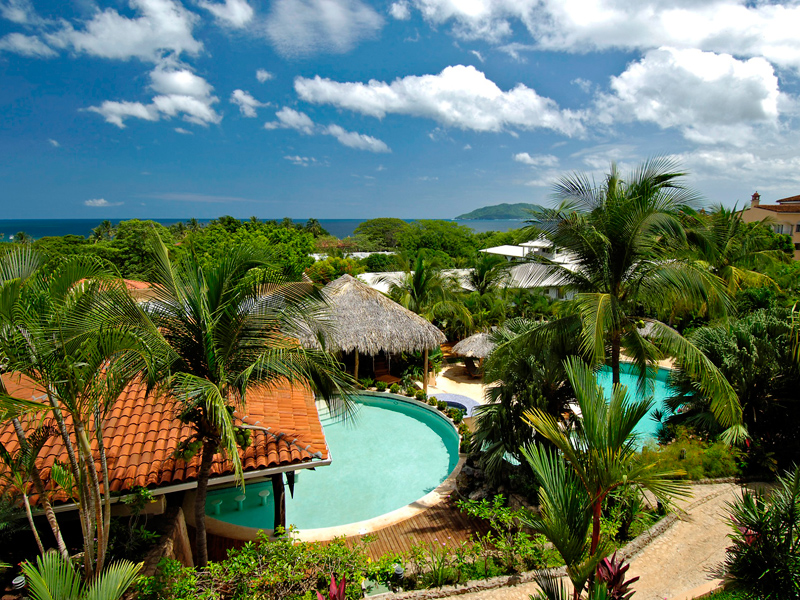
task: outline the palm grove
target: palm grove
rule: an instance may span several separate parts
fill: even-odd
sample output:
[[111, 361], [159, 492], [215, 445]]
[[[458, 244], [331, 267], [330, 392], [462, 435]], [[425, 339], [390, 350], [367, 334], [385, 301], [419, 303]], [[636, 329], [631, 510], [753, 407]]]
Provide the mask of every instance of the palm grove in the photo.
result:
[[[91, 240], [56, 238], [6, 247], [0, 267], [0, 347], [5, 371], [28, 375], [45, 393], [40, 403], [12, 397], [0, 389], [2, 419], [14, 426], [21, 450], [17, 457], [2, 451], [8, 485], [28, 508], [33, 496], [43, 512], [61, 557], [69, 554], [50, 499], [70, 499], [79, 506], [84, 579], [95, 582], [104, 571], [129, 584], [135, 565], [108, 566], [111, 514], [102, 432], [104, 419], [121, 390], [131, 381], [141, 379], [154, 393], [168, 396], [194, 433], [181, 444], [184, 454], [202, 456], [196, 507], [198, 565], [206, 566], [204, 519], [205, 496], [213, 455], [224, 450], [241, 477], [238, 447], [249, 442], [232, 423], [230, 408], [246, 405], [248, 391], [287, 380], [309, 386], [327, 402], [346, 402], [352, 383], [333, 354], [300, 348], [295, 334], [326, 311], [317, 287], [298, 282], [304, 271], [321, 284], [345, 272], [402, 271], [387, 278], [392, 298], [440, 326], [451, 338], [491, 329], [496, 348], [483, 366], [488, 402], [480, 411], [472, 441], [473, 459], [496, 485], [526, 481], [542, 511], [526, 523], [551, 541], [567, 566], [575, 598], [598, 587], [598, 570], [611, 548], [599, 525], [610, 498], [626, 489], [647, 489], [665, 502], [684, 491], [681, 471], [638, 451], [633, 428], [654, 408], [651, 400], [631, 400], [635, 392], [646, 392], [658, 361], [673, 358], [675, 395], [663, 414], [662, 440], [674, 438], [690, 430], [707, 439], [748, 446], [742, 469], [787, 468], [800, 454], [800, 445], [791, 425], [798, 412], [791, 391], [798, 383], [796, 328], [789, 307], [797, 295], [797, 269], [786, 260], [785, 242], [765, 225], [745, 225], [734, 210], [700, 211], [700, 200], [681, 184], [682, 174], [670, 161], [656, 159], [623, 176], [615, 167], [599, 184], [579, 174], [565, 178], [556, 188], [557, 206], [533, 215], [525, 231], [475, 236], [454, 224], [377, 219], [363, 223], [354, 239], [334, 240], [312, 220], [304, 226], [223, 218], [204, 228], [195, 221], [170, 229], [139, 221], [97, 227]], [[571, 256], [576, 267], [540, 258], [530, 281], [556, 275], [575, 293], [573, 300], [554, 302], [529, 291], [508, 289], [508, 263], [476, 251], [481, 247], [542, 236]], [[60, 436], [68, 450], [69, 464], [54, 466], [49, 476], [55, 489], [44, 490], [38, 454], [48, 436]], [[133, 302], [119, 275], [144, 279], [152, 283], [155, 297], [144, 305]], [[616, 387], [608, 403], [594, 380], [593, 369], [608, 364]], [[469, 294], [444, 269], [455, 266], [472, 266]], [[343, 255], [353, 248], [395, 251], [360, 263]], [[619, 385], [623, 361], [632, 364], [639, 381], [636, 391]], [[542, 588], [553, 597], [568, 593], [544, 578]], [[316, 248], [331, 256], [315, 264], [307, 255]]]

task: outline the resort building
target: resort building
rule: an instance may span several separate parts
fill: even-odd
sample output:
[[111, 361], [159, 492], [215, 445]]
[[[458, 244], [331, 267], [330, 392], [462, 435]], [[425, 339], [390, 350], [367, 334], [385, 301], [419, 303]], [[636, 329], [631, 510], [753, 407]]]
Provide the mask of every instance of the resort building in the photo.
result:
[[776, 233], [791, 236], [794, 247], [794, 260], [800, 260], [800, 195], [785, 198], [777, 200], [777, 204], [760, 204], [760, 193], [756, 192], [752, 195], [750, 207], [742, 211], [743, 220], [748, 223], [757, 222], [766, 219]]
[[[144, 383], [134, 382], [127, 386], [112, 406], [105, 423], [103, 439], [108, 461], [109, 487], [115, 502], [138, 487], [148, 488], [157, 500], [149, 512], [159, 514], [168, 504], [182, 501], [182, 493], [196, 488], [201, 457], [199, 453], [187, 460], [178, 455], [179, 443], [192, 435], [192, 428], [177, 417], [175, 403], [166, 397], [149, 394]], [[244, 480], [250, 483], [267, 480], [272, 484], [270, 496], [248, 498], [248, 502], [262, 502], [274, 510], [274, 522], [286, 527], [285, 482], [293, 493], [295, 471], [330, 465], [331, 458], [313, 395], [309, 390], [286, 384], [269, 389], [257, 388], [249, 392], [247, 398], [247, 414], [234, 413], [236, 425], [251, 430], [252, 444], [240, 454]], [[45, 489], [52, 494], [55, 512], [75, 511], [77, 507], [64, 491], [51, 480], [51, 469], [56, 462], [67, 464], [67, 450], [60, 435], [52, 435], [45, 444], [38, 458]], [[9, 395], [26, 400], [42, 401], [47, 397], [29, 378], [12, 373], [4, 373], [1, 378]], [[234, 486], [235, 478], [232, 462], [221, 453], [215, 456], [209, 486]], [[0, 427], [0, 442], [11, 455], [19, 451], [19, 443], [11, 422]], [[193, 525], [193, 510], [185, 510], [187, 521]], [[26, 420], [36, 417], [22, 417], [24, 426]], [[93, 439], [93, 450], [98, 446]]]

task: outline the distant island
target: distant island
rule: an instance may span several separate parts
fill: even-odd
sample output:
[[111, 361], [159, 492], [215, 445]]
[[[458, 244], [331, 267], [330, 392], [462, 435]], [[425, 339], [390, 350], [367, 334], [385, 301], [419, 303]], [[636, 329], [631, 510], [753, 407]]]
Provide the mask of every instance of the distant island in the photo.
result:
[[531, 218], [531, 211], [536, 211], [541, 210], [541, 206], [535, 204], [519, 203], [513, 204], [503, 203], [496, 205], [483, 207], [455, 217], [455, 220], [525, 220]]

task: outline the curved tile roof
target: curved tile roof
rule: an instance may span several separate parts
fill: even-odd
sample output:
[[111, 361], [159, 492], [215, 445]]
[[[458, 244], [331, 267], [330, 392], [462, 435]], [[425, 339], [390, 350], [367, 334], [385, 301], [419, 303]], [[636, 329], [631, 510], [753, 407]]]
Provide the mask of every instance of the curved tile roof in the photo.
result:
[[[174, 404], [169, 398], [147, 394], [144, 383], [134, 382], [127, 387], [113, 406], [106, 423], [104, 439], [109, 470], [109, 484], [112, 492], [123, 492], [137, 486], [153, 488], [196, 481], [200, 459], [199, 454], [188, 461], [174, 458], [173, 454], [180, 441], [191, 435], [191, 427], [180, 422], [175, 415]], [[268, 428], [269, 432], [253, 430], [253, 443], [242, 454], [242, 462], [245, 472], [297, 465], [317, 459], [328, 459], [328, 450], [312, 394], [309, 390], [284, 384], [273, 389], [252, 389], [247, 394], [247, 416], [234, 413], [240, 423]], [[43, 480], [48, 483], [51, 468], [55, 461], [67, 462], [66, 449], [60, 436], [53, 436], [45, 445], [38, 459]], [[43, 393], [31, 380], [16, 374], [3, 374], [2, 378], [10, 395], [21, 398], [43, 400]], [[11, 423], [0, 427], [0, 442], [11, 452], [18, 450], [18, 442]], [[212, 469], [212, 477], [233, 474], [231, 462], [217, 453]], [[54, 499], [62, 501], [68, 500], [62, 491]]]

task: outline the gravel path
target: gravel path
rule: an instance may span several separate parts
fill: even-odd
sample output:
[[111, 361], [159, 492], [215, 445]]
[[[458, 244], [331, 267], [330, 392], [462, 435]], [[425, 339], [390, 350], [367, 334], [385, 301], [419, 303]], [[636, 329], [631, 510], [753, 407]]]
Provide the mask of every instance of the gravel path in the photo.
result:
[[[686, 511], [676, 523], [644, 549], [632, 562], [629, 576], [639, 576], [640, 580], [636, 583], [634, 600], [659, 600], [670, 599], [708, 583], [711, 578], [710, 571], [723, 561], [728, 541], [728, 527], [725, 522], [726, 514], [726, 504], [738, 495], [739, 486], [731, 484], [693, 486], [694, 497], [677, 502], [678, 506]], [[456, 596], [461, 600], [527, 600], [536, 589], [534, 583]]]

